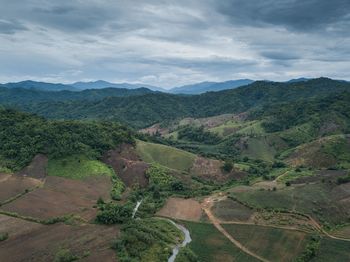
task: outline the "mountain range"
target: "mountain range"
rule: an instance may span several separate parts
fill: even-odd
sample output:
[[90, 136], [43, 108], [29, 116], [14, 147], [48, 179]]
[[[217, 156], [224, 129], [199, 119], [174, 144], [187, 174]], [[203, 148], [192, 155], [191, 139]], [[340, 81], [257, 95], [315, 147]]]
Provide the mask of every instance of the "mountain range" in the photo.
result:
[[[40, 82], [29, 80], [19, 82], [15, 82], [3, 84], [0, 84], [0, 87], [4, 87], [10, 89], [16, 88], [46, 91], [75, 91], [105, 89], [121, 89], [123, 94], [122, 96], [129, 94], [124, 90], [133, 90], [142, 88], [142, 93], [146, 89], [165, 93], [178, 94], [195, 95], [209, 92], [213, 92], [237, 88], [238, 87], [245, 86], [253, 83], [256, 81], [249, 79], [239, 79], [237, 80], [231, 80], [220, 82], [212, 82], [208, 81], [202, 82], [165, 89], [161, 87], [143, 84], [117, 83], [113, 83], [102, 80], [87, 82], [76, 82], [71, 84], [53, 83]], [[286, 83], [290, 83], [305, 82], [312, 79], [302, 77], [283, 82]], [[275, 81], [264, 80], [268, 82], [273, 82]], [[130, 94], [133, 95], [132, 91]], [[120, 96], [119, 94], [115, 96]]]

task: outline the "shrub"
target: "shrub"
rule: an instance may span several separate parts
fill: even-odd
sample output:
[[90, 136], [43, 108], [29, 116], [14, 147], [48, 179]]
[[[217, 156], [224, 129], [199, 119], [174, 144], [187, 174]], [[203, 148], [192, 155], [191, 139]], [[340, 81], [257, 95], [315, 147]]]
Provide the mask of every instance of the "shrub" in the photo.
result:
[[96, 222], [102, 224], [113, 224], [122, 223], [130, 219], [132, 216], [133, 207], [129, 204], [121, 205], [114, 203], [109, 203], [102, 206], [96, 217]]
[[74, 254], [68, 249], [62, 249], [56, 253], [55, 257], [54, 262], [70, 262], [79, 260], [79, 256], [78, 256]]
[[221, 167], [224, 172], [227, 173], [231, 172], [234, 166], [233, 166], [232, 162], [228, 161], [225, 161], [222, 167]]
[[3, 233], [0, 233], [0, 242], [3, 241], [7, 240], [9, 236], [7, 232]]

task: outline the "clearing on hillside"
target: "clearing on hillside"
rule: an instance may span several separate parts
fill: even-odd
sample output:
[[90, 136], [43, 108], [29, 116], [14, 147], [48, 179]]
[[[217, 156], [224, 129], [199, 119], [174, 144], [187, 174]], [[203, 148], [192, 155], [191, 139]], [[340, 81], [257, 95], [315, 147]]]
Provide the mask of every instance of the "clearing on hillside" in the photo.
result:
[[41, 181], [30, 177], [26, 177], [22, 176], [5, 174], [0, 174], [0, 204], [5, 202], [21, 194], [23, 194], [27, 191], [33, 189], [38, 186], [42, 183]]
[[235, 169], [228, 173], [226, 173], [222, 171], [223, 161], [216, 160], [204, 158], [202, 157], [196, 157], [190, 172], [205, 180], [219, 182], [223, 183], [233, 179], [237, 179], [238, 180], [244, 178], [246, 175], [246, 173]]
[[213, 212], [216, 217], [223, 221], [241, 221], [245, 222], [250, 221], [255, 211], [231, 199], [227, 198], [227, 199], [221, 201], [215, 202], [215, 203], [212, 209]]
[[196, 200], [171, 197], [170, 199], [169, 197], [166, 203], [161, 210], [157, 212], [157, 215], [176, 219], [194, 221], [198, 221], [201, 219], [202, 215], [202, 211], [201, 206]]
[[138, 140], [137, 143], [136, 149], [142, 160], [148, 163], [152, 163], [156, 162], [168, 168], [180, 171], [185, 171], [185, 172], [189, 171], [192, 166], [196, 156], [193, 154], [173, 147], [157, 144], [145, 142]]
[[137, 154], [136, 149], [132, 146], [127, 144], [123, 144], [116, 148], [105, 153], [102, 159], [102, 161], [112, 167], [116, 174], [126, 185], [130, 187], [136, 184], [142, 187], [148, 186], [148, 180], [146, 177], [145, 173], [149, 166], [148, 164], [142, 161]]
[[111, 177], [113, 175], [113, 171], [107, 166], [103, 163], [97, 160], [93, 160], [79, 155], [69, 157], [60, 159], [50, 159], [48, 166], [48, 176], [54, 176], [75, 179], [83, 179], [90, 176], [103, 176], [103, 175]]
[[286, 159], [288, 163], [294, 166], [301, 166], [299, 165], [310, 166], [316, 168], [326, 168], [333, 167], [350, 168], [350, 136], [346, 135], [334, 135], [332, 136], [323, 137], [315, 141], [308, 143], [302, 145], [296, 148]]
[[350, 222], [349, 221], [350, 213], [350, 183], [339, 185], [332, 183], [316, 183], [312, 184], [305, 184], [294, 186], [286, 187], [282, 189], [277, 189], [276, 191], [260, 190], [231, 191], [232, 196], [240, 201], [257, 208], [267, 208], [271, 209], [295, 211], [311, 215], [324, 225], [336, 225]]
[[78, 215], [87, 220], [95, 219], [94, 218], [97, 211], [93, 207], [100, 196], [101, 197], [106, 200], [110, 199], [110, 191], [112, 187], [111, 177], [105, 176], [93, 176], [89, 177], [84, 180], [75, 180], [58, 177], [52, 177], [50, 176], [46, 178], [44, 186], [24, 195], [12, 202], [2, 206], [2, 209], [9, 212], [14, 212], [22, 216], [27, 216], [42, 219], [47, 219], [72, 214]]
[[19, 176], [26, 176], [31, 177], [37, 179], [44, 179], [47, 175], [48, 158], [45, 155], [39, 154], [35, 156], [30, 164], [19, 172], [18, 173]]
[[24, 221], [20, 219], [0, 215], [0, 232], [9, 232], [9, 238], [5, 241], [1, 242], [0, 247], [0, 255], [1, 261], [12, 262], [43, 261], [53, 261], [59, 252], [66, 248], [73, 254], [83, 258], [78, 261], [104, 261], [109, 262], [116, 261], [115, 256], [115, 252], [109, 248], [111, 242], [118, 234], [118, 228], [115, 226], [105, 226], [88, 224], [86, 225], [77, 225], [73, 226], [62, 224], [51, 225], [47, 226], [35, 223]]

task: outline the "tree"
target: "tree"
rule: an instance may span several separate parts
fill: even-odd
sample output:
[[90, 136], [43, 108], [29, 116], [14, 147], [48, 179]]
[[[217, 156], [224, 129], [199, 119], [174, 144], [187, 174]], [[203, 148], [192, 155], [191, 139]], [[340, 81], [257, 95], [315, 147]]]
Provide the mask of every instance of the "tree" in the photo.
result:
[[222, 167], [222, 170], [226, 173], [228, 173], [232, 171], [233, 167], [234, 167], [232, 162], [230, 161], [225, 161]]

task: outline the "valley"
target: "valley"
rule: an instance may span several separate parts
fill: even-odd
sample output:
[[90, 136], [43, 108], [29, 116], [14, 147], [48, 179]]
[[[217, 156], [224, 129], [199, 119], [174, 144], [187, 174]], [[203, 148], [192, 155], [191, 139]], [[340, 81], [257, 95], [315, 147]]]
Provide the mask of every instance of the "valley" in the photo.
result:
[[[204, 261], [350, 261], [350, 85], [344, 82], [321, 78], [306, 81], [289, 83], [257, 82], [230, 90], [194, 95], [178, 95], [134, 89], [125, 91], [105, 89], [78, 91], [62, 91], [55, 97], [42, 90], [21, 90], [0, 88], [6, 99], [0, 100], [0, 214], [0, 257], [10, 261], [165, 261], [185, 262]], [[70, 99], [63, 92], [77, 92]]]

